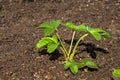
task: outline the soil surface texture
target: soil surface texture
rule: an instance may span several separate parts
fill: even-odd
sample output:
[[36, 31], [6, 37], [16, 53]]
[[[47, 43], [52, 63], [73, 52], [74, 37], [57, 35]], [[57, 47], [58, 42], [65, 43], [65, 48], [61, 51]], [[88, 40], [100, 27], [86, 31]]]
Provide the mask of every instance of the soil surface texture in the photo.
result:
[[[120, 80], [114, 77], [113, 77], [111, 73], [114, 68], [120, 68], [120, 0], [0, 0], [0, 80]], [[88, 70], [87, 72], [83, 70], [79, 70], [77, 74], [73, 75], [69, 70], [65, 70], [62, 63], [63, 59], [62, 52], [61, 54], [60, 50], [56, 50], [53, 54], [47, 54], [46, 50], [44, 48], [42, 49], [36, 49], [35, 45], [39, 39], [43, 37], [43, 30], [39, 30], [35, 28], [41, 23], [45, 21], [49, 21], [52, 20], [60, 20], [63, 22], [72, 22], [78, 25], [79, 24], [83, 24], [91, 26], [97, 28], [101, 28], [105, 30], [111, 34], [112, 36], [112, 40], [103, 38], [102, 40], [98, 42], [94, 40], [91, 36], [86, 38], [85, 39], [85, 40], [81, 42], [78, 48], [75, 56], [75, 60], [80, 61], [81, 61], [82, 58], [87, 57], [91, 60], [95, 62], [99, 67], [99, 70]], [[61, 27], [59, 27], [59, 33], [61, 33], [62, 41], [63, 39], [66, 43], [66, 45], [70, 45], [67, 42], [71, 40], [71, 35], [72, 37], [71, 31], [65, 28]], [[78, 39], [81, 34], [80, 32], [76, 34], [75, 39]], [[91, 50], [92, 48], [92, 51], [88, 51]]]

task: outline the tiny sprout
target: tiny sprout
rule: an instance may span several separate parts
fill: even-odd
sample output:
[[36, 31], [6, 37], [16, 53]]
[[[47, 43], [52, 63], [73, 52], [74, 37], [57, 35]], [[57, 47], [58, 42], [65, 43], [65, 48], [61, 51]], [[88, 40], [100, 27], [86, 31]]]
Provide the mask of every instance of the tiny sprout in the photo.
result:
[[120, 69], [115, 69], [112, 71], [112, 75], [115, 77], [120, 78]]

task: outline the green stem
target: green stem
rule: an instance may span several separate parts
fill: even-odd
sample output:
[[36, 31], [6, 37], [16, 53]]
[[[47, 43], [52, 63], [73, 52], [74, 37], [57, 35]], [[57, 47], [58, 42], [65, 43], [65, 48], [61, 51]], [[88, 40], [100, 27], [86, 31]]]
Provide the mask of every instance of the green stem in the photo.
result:
[[[64, 49], [61, 47], [60, 46], [60, 50], [63, 52], [61, 53], [65, 53]], [[68, 55], [64, 54], [63, 55], [65, 59], [66, 62], [67, 60], [67, 56]]]
[[70, 60], [72, 61], [76, 51], [76, 49], [80, 41], [83, 40], [87, 35], [88, 37], [88, 34], [84, 34], [84, 35], [80, 37], [78, 41], [76, 43], [71, 55], [70, 56]]
[[71, 42], [69, 50], [69, 56], [70, 54], [72, 49], [74, 38], [75, 34], [75, 30], [73, 33]]
[[62, 47], [60, 48], [62, 51], [65, 58], [65, 60], [67, 55], [68, 57], [68, 53], [61, 39], [60, 38], [59, 34], [56, 32], [56, 34], [60, 42]]

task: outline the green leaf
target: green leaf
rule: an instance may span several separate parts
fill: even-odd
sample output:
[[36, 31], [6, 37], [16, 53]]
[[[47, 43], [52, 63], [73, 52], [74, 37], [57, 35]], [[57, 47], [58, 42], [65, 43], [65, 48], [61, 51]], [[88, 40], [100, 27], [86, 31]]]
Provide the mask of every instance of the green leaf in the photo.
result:
[[88, 27], [84, 25], [80, 25], [76, 27], [76, 30], [79, 31], [83, 31], [87, 32], [87, 29]]
[[101, 33], [99, 33], [93, 29], [93, 30], [90, 31], [90, 32], [94, 38], [98, 41], [101, 40], [102, 36], [99, 34]]
[[38, 28], [39, 29], [44, 29], [45, 30], [44, 33], [45, 36], [49, 36], [50, 34], [54, 32], [54, 31], [60, 24], [60, 20], [52, 20], [54, 21], [46, 22], [45, 22], [41, 24], [40, 25]]
[[53, 29], [49, 27], [45, 29], [44, 32], [44, 36], [50, 36], [50, 35], [53, 31], [55, 29]]
[[45, 29], [49, 27], [49, 22], [44, 22], [40, 24], [37, 28], [38, 29]]
[[62, 25], [66, 26], [65, 27], [70, 29], [74, 31], [81, 31], [88, 32], [98, 41], [102, 39], [102, 35], [103, 36], [107, 38], [111, 38], [110, 34], [109, 34], [105, 31], [101, 29], [97, 28], [93, 28], [88, 26], [82, 25], [77, 26], [70, 22], [68, 22]]
[[100, 35], [106, 37], [104, 38], [108, 38], [111, 39], [112, 37], [110, 34], [103, 30], [101, 29], [97, 28], [94, 30], [100, 34]]
[[98, 67], [95, 63], [91, 61], [87, 61], [86, 66], [90, 68], [98, 69]]
[[50, 53], [54, 52], [59, 45], [59, 41], [58, 43], [49, 43], [47, 46], [47, 52]]
[[51, 43], [58, 44], [59, 43], [56, 37], [54, 36], [52, 37], [45, 37], [38, 41], [37, 45], [36, 43], [36, 48], [40, 48], [45, 46], [49, 44], [47, 43]]
[[85, 58], [78, 64], [79, 68], [82, 68], [86, 66], [90, 68], [98, 69], [98, 67], [94, 62], [89, 60], [88, 58]]
[[73, 23], [69, 22], [68, 22], [65, 24], [62, 25], [65, 26], [67, 28], [72, 29], [70, 30], [75, 30], [75, 26], [76, 27]]
[[57, 44], [58, 42], [58, 38], [55, 36], [54, 35], [51, 39], [53, 42]]
[[66, 61], [64, 64], [64, 68], [66, 69], [70, 68], [70, 69], [73, 74], [76, 74], [78, 71], [78, 63], [74, 62], [72, 62]]
[[67, 69], [70, 67], [71, 63], [72, 62], [66, 61], [64, 64], [64, 68]]
[[78, 66], [76, 62], [71, 62], [70, 69], [73, 74], [76, 74], [78, 71]]
[[102, 36], [106, 38], [112, 39], [110, 38], [112, 38], [110, 34], [103, 30], [98, 28], [93, 28], [87, 31], [90, 33], [91, 33], [94, 38], [98, 41], [102, 39]]
[[115, 69], [112, 71], [112, 75], [116, 77], [120, 78], [120, 69]]
[[49, 43], [49, 39], [45, 37], [46, 38], [42, 38], [41, 41], [40, 39], [36, 45], [36, 48], [40, 48], [48, 44]]
[[79, 68], [82, 68], [86, 66], [86, 63], [83, 59], [78, 65]]
[[85, 25], [81, 25], [77, 26], [70, 22], [68, 22], [65, 24], [62, 25], [65, 26], [65, 27], [74, 31], [87, 31], [87, 27]]
[[95, 28], [89, 27], [91, 26], [86, 26], [87, 28], [87, 32], [89, 32], [93, 30]]

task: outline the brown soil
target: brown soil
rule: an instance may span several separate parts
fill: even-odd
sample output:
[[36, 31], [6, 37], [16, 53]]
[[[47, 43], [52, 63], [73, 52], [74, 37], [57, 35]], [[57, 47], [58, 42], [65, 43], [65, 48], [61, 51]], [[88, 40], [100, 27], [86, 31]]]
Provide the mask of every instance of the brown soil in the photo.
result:
[[[115, 78], [111, 75], [111, 71], [115, 68], [120, 68], [120, 0], [0, 0], [0, 80], [120, 80]], [[98, 42], [93, 39], [89, 37], [86, 38], [77, 49], [77, 53], [80, 53], [75, 56], [75, 60], [81, 61], [79, 60], [84, 57], [88, 57], [99, 65], [100, 69], [96, 71], [92, 70], [85, 72], [81, 70], [75, 75], [71, 74], [69, 70], [65, 71], [61, 62], [62, 58], [61, 54], [59, 51], [55, 51], [52, 55], [46, 54], [46, 53], [44, 49], [37, 50], [35, 47], [36, 42], [42, 37], [43, 37], [43, 31], [41, 30], [37, 30], [36, 27], [41, 23], [45, 21], [49, 21], [54, 19], [58, 19], [63, 21], [64, 22], [71, 21], [69, 22], [73, 22], [76, 24], [80, 24], [82, 23], [90, 26], [97, 27], [101, 28], [109, 32], [112, 36], [112, 40], [102, 39], [102, 40]], [[59, 28], [60, 33], [64, 33], [62, 35], [63, 40], [70, 40], [71, 36], [70, 31], [61, 27], [62, 28]], [[80, 35], [80, 33], [77, 33], [76, 38], [77, 39]], [[92, 52], [88, 50], [92, 48]], [[90, 56], [93, 52], [94, 55]]]

